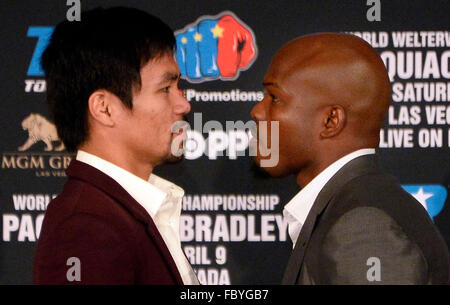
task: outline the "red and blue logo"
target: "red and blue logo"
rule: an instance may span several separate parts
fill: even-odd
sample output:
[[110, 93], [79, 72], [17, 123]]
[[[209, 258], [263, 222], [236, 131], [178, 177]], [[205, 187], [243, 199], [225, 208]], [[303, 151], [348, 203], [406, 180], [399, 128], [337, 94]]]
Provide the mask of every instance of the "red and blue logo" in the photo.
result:
[[247, 70], [257, 58], [257, 50], [255, 36], [251, 29], [233, 13], [229, 11], [225, 11], [215, 16], [202, 16], [193, 23], [180, 30], [175, 31], [177, 46], [177, 51], [176, 56], [182, 77], [190, 82], [195, 83], [218, 79], [227, 80], [234, 80], [238, 78], [240, 71]]
[[[257, 50], [255, 36], [252, 30], [233, 13], [229, 11], [225, 11], [215, 16], [202, 16], [195, 22], [188, 25], [182, 30], [175, 31], [177, 46], [176, 58], [183, 78], [191, 82], [196, 83], [217, 79], [228, 80], [238, 79], [240, 71], [246, 70], [251, 67], [257, 56]], [[28, 30], [27, 37], [37, 37], [38, 39], [27, 73], [28, 76], [45, 76], [40, 64], [41, 56], [49, 42], [54, 27], [47, 26], [43, 27], [37, 26], [31, 26]]]

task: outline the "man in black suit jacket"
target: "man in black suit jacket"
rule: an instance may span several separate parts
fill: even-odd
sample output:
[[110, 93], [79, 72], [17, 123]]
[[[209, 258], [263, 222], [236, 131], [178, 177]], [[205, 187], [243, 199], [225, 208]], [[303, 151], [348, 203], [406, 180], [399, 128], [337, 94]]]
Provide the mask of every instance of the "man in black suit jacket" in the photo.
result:
[[[441, 284], [448, 283], [450, 262], [447, 245], [420, 203], [405, 191], [394, 178], [382, 173], [377, 165], [375, 149], [379, 144], [379, 132], [390, 103], [390, 82], [382, 60], [371, 46], [357, 37], [343, 34], [322, 33], [301, 37], [289, 42], [279, 50], [273, 59], [264, 80], [266, 94], [263, 100], [252, 109], [252, 117], [257, 121], [278, 121], [278, 125], [268, 123], [268, 130], [258, 130], [258, 147], [255, 161], [270, 174], [277, 177], [295, 174], [302, 189], [285, 207], [283, 212], [289, 224], [289, 233], [294, 245], [283, 279], [283, 284]], [[262, 152], [264, 147], [271, 143], [279, 143], [278, 147], [270, 147], [273, 155], [268, 156]], [[279, 161], [273, 166], [263, 165], [269, 157]]]

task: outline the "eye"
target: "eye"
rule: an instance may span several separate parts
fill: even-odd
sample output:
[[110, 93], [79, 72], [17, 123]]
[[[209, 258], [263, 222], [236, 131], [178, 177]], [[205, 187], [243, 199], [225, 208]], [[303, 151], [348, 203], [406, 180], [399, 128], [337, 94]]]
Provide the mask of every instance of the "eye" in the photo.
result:
[[270, 98], [270, 102], [271, 104], [275, 104], [280, 102], [280, 99], [275, 95], [274, 95], [272, 91], [268, 89], [265, 89], [265, 93], [264, 91], [266, 97]]
[[275, 104], [276, 103], [280, 102], [279, 98], [272, 94], [269, 94], [271, 98], [271, 102]]
[[169, 93], [170, 89], [170, 86], [167, 86], [161, 89], [161, 91], [165, 93]]

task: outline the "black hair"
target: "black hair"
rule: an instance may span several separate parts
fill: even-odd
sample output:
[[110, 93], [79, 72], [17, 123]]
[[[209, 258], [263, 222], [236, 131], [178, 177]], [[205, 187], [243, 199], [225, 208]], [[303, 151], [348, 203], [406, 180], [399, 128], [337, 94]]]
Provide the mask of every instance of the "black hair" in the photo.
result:
[[88, 124], [87, 120], [88, 100], [91, 94], [99, 89], [104, 89], [116, 95], [128, 109], [132, 109], [132, 103], [133, 91], [141, 88], [140, 69], [150, 60], [168, 53], [173, 54], [176, 44], [173, 30], [159, 19], [143, 11], [131, 8], [119, 7], [105, 9], [99, 8], [81, 13], [81, 21], [64, 21], [57, 25], [53, 33], [49, 44], [43, 54], [41, 62], [45, 75], [47, 86], [47, 102], [51, 119], [55, 123], [58, 135], [65, 145], [68, 151], [74, 151], [88, 138]]

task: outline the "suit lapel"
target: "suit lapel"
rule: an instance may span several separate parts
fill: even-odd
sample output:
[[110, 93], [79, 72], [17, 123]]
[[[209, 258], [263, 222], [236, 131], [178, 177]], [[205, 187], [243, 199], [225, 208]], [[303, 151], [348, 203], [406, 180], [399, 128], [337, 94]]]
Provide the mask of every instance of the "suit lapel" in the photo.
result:
[[73, 159], [66, 171], [67, 175], [71, 178], [82, 180], [98, 188], [113, 198], [124, 207], [139, 221], [145, 224], [148, 233], [157, 246], [161, 254], [165, 259], [168, 268], [171, 272], [177, 284], [183, 284], [182, 278], [170, 253], [152, 218], [144, 208], [127, 192], [113, 179], [99, 170], [89, 165], [74, 159]]
[[357, 177], [378, 171], [378, 167], [375, 155], [365, 155], [354, 159], [342, 167], [327, 183], [319, 193], [306, 219], [289, 260], [282, 279], [282, 284], [287, 285], [292, 285], [296, 283], [301, 271], [309, 241], [316, 225], [317, 219], [325, 209], [335, 194], [347, 183], [351, 180]]

